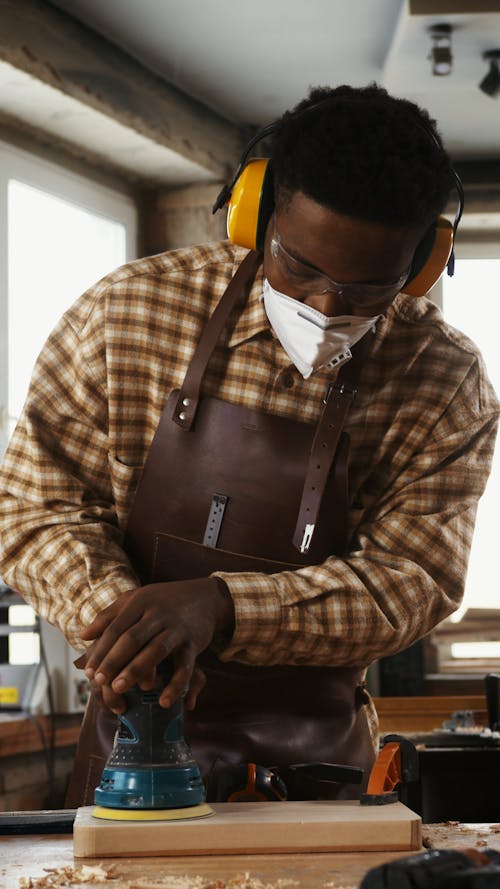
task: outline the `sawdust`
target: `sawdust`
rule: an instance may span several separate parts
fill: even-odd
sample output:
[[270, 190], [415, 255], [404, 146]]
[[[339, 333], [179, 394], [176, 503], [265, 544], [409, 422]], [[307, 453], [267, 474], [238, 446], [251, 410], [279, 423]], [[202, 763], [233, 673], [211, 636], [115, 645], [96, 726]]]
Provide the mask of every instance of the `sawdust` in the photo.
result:
[[322, 889], [357, 889], [357, 884], [340, 884], [336, 882], [328, 882], [324, 883]]
[[20, 877], [19, 884], [20, 889], [60, 889], [60, 887], [77, 887], [85, 884], [92, 883], [99, 885], [113, 878], [102, 866], [98, 865], [92, 866], [83, 865], [75, 868], [68, 866], [57, 868], [44, 868], [46, 876], [36, 878], [28, 877]]
[[449, 821], [440, 823], [424, 824], [422, 830], [422, 842], [424, 847], [433, 849], [444, 848], [488, 847], [500, 850], [500, 824], [488, 824], [483, 825], [465, 824], [455, 821]]
[[[75, 868], [69, 866], [45, 869], [45, 877], [21, 877], [19, 881], [19, 889], [77, 889], [85, 884], [92, 884], [92, 887], [106, 885], [111, 889], [115, 883], [121, 889], [287, 889], [287, 887], [298, 886], [297, 880], [281, 879], [271, 882], [265, 882], [247, 873], [225, 880], [195, 876], [179, 876], [169, 875], [158, 878], [141, 877], [126, 879], [117, 875], [112, 869], [106, 870], [100, 865], [92, 866], [83, 865]], [[340, 887], [329, 884], [334, 889], [354, 889], [354, 887]]]
[[[140, 877], [134, 878], [124, 878], [118, 875], [113, 866], [106, 871], [101, 865], [89, 866], [83, 865], [74, 868], [70, 866], [45, 869], [45, 876], [34, 878], [20, 878], [19, 889], [78, 889], [86, 884], [88, 889], [105, 885], [110, 889], [115, 886], [119, 889], [288, 889], [301, 885], [298, 881], [290, 879], [279, 879], [269, 882], [253, 876], [248, 872], [226, 879], [216, 879], [199, 875], [193, 876], [185, 875], [181, 876], [169, 875], [157, 878]], [[353, 884], [340, 884], [336, 882], [326, 882], [319, 889], [357, 889]]]
[[120, 885], [130, 889], [284, 889], [288, 887], [299, 885], [297, 881], [288, 879], [279, 879], [270, 883], [251, 876], [248, 872], [226, 880], [210, 878], [199, 876], [167, 876], [156, 879], [140, 878], [133, 880], [121, 881]]

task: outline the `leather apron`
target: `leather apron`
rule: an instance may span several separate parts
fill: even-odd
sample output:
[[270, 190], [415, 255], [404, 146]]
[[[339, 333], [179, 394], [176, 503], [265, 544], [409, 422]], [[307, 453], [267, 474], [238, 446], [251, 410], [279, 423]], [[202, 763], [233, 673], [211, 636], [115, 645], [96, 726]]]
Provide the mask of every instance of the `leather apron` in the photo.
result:
[[[240, 266], [203, 333], [180, 390], [171, 394], [148, 454], [129, 517], [125, 542], [127, 552], [143, 584], [208, 576], [216, 570], [274, 573], [320, 563], [330, 555], [345, 552], [348, 507], [347, 474], [349, 438], [342, 428], [356, 390], [352, 381], [360, 371], [361, 352], [342, 367], [316, 427], [226, 402], [201, 394], [204, 371], [236, 302], [247, 295], [261, 259], [251, 252]], [[209, 649], [197, 659], [208, 678], [194, 711], [185, 714], [185, 733], [206, 785], [208, 801], [214, 798], [219, 770], [248, 761], [271, 767], [314, 761], [350, 765], [364, 769], [364, 784], [327, 784], [319, 791], [306, 785], [289, 788], [289, 798], [356, 798], [365, 786], [375, 757], [364, 706], [368, 699], [357, 668], [295, 665], [249, 666], [236, 660], [224, 662]], [[92, 695], [85, 714], [66, 806], [90, 805], [117, 728], [117, 718]]]

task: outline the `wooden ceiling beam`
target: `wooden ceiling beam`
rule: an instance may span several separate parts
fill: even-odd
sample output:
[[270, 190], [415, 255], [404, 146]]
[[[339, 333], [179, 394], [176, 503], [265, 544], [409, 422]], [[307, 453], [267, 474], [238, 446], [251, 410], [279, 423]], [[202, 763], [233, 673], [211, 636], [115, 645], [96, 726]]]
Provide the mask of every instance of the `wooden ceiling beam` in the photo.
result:
[[109, 41], [44, 0], [0, 0], [0, 59], [21, 70], [68, 96], [100, 112], [211, 173], [214, 179], [225, 179], [233, 169], [245, 143], [245, 134], [243, 130], [201, 103], [164, 81]]

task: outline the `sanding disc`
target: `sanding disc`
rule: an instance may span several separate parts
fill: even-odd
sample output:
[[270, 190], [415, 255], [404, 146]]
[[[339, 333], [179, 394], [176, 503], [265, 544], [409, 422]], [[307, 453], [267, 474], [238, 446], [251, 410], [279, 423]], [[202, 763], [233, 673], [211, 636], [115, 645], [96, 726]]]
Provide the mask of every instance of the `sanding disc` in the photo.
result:
[[94, 807], [92, 814], [93, 817], [105, 820], [124, 821], [150, 821], [183, 820], [205, 817], [214, 814], [213, 809], [205, 803], [201, 803], [198, 805], [182, 808], [160, 809], [115, 809], [99, 806]]

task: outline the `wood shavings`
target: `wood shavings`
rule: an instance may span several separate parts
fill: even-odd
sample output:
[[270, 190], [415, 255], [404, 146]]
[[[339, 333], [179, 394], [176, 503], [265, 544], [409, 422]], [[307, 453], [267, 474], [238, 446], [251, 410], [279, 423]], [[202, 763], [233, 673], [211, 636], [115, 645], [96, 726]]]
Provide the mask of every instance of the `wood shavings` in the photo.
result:
[[328, 882], [324, 883], [322, 889], [357, 889], [357, 884], [340, 884], [336, 882]]
[[46, 876], [35, 878], [27, 877], [20, 877], [19, 884], [20, 889], [64, 889], [64, 887], [77, 887], [87, 883], [101, 884], [113, 878], [109, 874], [102, 866], [98, 865], [88, 866], [84, 864], [75, 868], [70, 866], [66, 866], [59, 868], [44, 868]]
[[487, 846], [499, 850], [499, 841], [500, 825], [496, 824], [491, 825], [481, 824], [465, 824], [451, 820], [450, 822], [434, 823], [427, 825], [423, 825], [422, 840], [424, 847], [436, 849], [441, 848], [450, 848], [483, 847]]
[[[248, 872], [226, 879], [218, 879], [196, 875], [166, 875], [159, 877], [146, 877], [128, 878], [120, 877], [113, 867], [106, 871], [101, 865], [89, 866], [83, 865], [75, 868], [69, 866], [45, 869], [46, 876], [35, 878], [20, 878], [19, 889], [76, 889], [90, 883], [89, 889], [105, 884], [110, 889], [117, 887], [121, 889], [291, 889], [300, 885], [296, 880], [279, 878], [269, 882], [253, 876]], [[330, 881], [322, 885], [321, 889], [356, 889], [355, 885]]]
[[[19, 889], [77, 889], [85, 884], [91, 883], [92, 887], [106, 884], [112, 889], [113, 882], [118, 881], [119, 889], [284, 889], [298, 885], [297, 881], [289, 879], [278, 879], [272, 882], [265, 882], [247, 873], [226, 880], [186, 875], [182, 876], [168, 875], [157, 878], [140, 877], [129, 879], [121, 878], [110, 870], [106, 871], [101, 865], [91, 866], [84, 865], [74, 868], [69, 866], [45, 869], [46, 876], [35, 878], [20, 878]], [[344, 887], [329, 884], [334, 889], [354, 889], [354, 887]]]

